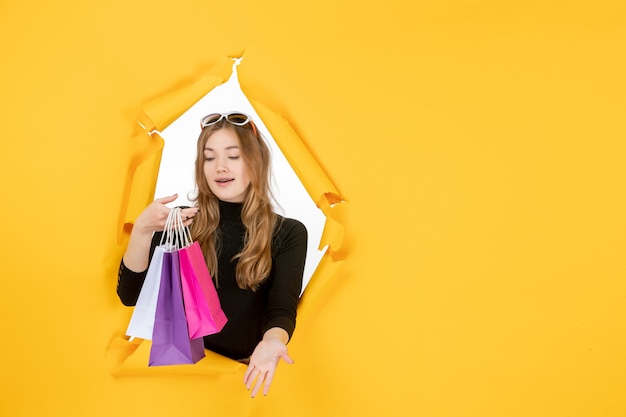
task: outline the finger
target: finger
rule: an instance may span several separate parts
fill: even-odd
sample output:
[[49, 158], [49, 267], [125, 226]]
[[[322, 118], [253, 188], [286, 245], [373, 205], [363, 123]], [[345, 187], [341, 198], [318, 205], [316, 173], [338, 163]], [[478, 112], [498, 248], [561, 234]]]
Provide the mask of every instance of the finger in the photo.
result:
[[186, 221], [193, 218], [195, 216], [196, 216], [199, 211], [199, 209], [195, 208], [191, 208], [189, 209], [185, 209], [181, 210], [181, 216], [184, 221]]
[[254, 365], [249, 365], [244, 376], [244, 381], [243, 381], [247, 386], [248, 380], [248, 379], [250, 376], [255, 367]]
[[274, 372], [272, 371], [268, 371], [266, 376], [265, 379], [264, 384], [263, 395], [267, 395], [269, 391], [271, 384], [273, 380]]
[[289, 364], [293, 364], [294, 363], [293, 359], [289, 356], [287, 352], [283, 352], [280, 357], [284, 361]]
[[260, 373], [259, 369], [257, 368], [256, 367], [254, 371], [252, 371], [252, 372], [248, 379], [246, 383], [246, 386], [248, 390], [255, 384], [255, 381], [258, 377]]
[[178, 198], [178, 194], [173, 194], [173, 195], [160, 198], [154, 200], [154, 201], [162, 204], [166, 204], [174, 201]]
[[256, 381], [253, 389], [251, 393], [251, 397], [254, 398], [258, 393], [258, 392], [263, 385], [267, 375], [267, 370], [266, 372], [260, 373]]

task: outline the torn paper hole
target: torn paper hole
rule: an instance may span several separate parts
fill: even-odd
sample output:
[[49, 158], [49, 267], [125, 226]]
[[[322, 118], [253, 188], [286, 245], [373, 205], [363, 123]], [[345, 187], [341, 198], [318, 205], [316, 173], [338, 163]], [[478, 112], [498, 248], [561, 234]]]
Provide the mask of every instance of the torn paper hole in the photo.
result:
[[214, 88], [182, 115], [160, 133], [165, 142], [156, 187], [155, 198], [179, 193], [179, 198], [172, 205], [187, 205], [194, 192], [194, 164], [196, 156], [196, 142], [200, 132], [200, 119], [207, 114], [218, 112], [240, 111], [250, 115], [269, 145], [272, 155], [272, 170], [273, 174], [272, 191], [278, 203], [274, 210], [281, 215], [299, 220], [307, 227], [309, 237], [306, 262], [303, 280], [303, 291], [321, 260], [326, 248], [319, 249], [326, 218], [310, 196], [302, 183], [263, 122], [241, 89], [237, 75], [237, 66], [241, 61], [241, 58], [234, 59], [232, 74], [227, 82]]

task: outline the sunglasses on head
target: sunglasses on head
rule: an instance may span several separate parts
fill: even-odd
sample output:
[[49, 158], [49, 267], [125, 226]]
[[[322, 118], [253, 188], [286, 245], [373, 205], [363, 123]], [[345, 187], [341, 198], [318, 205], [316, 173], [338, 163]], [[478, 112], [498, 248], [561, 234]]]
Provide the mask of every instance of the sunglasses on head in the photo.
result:
[[202, 128], [213, 125], [219, 122], [224, 119], [231, 124], [238, 126], [243, 126], [250, 123], [254, 133], [257, 134], [256, 126], [252, 120], [249, 116], [243, 113], [237, 112], [231, 112], [229, 113], [213, 113], [203, 117], [200, 122]]

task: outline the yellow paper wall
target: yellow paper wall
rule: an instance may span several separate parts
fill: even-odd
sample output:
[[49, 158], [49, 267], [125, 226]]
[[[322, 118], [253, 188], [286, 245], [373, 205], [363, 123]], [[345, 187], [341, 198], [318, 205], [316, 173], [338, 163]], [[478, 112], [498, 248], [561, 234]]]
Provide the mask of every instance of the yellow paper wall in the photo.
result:
[[[621, 1], [390, 1], [244, 2], [180, 1], [34, 2], [0, 1], [1, 182], [3, 197], [0, 412], [2, 416], [208, 415], [213, 416], [621, 416], [626, 415], [626, 261], [626, 80], [626, 8]], [[330, 280], [307, 297], [290, 350], [296, 365], [281, 364], [269, 397], [250, 399], [242, 384], [243, 368], [185, 372], [112, 375], [104, 354], [110, 342], [123, 333], [131, 313], [115, 297], [116, 270], [126, 242], [119, 222], [151, 196], [158, 162], [158, 138], [148, 138], [136, 122], [145, 104], [210, 76], [227, 75], [226, 57], [243, 55], [239, 77], [245, 94], [287, 119], [349, 206], [337, 216], [345, 228], [341, 266]]]

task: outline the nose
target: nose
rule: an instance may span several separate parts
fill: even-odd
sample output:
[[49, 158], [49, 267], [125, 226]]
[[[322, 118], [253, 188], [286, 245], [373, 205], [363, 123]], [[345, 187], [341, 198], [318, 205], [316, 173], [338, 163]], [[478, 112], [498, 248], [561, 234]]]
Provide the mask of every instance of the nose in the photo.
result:
[[226, 164], [226, 162], [224, 158], [218, 158], [217, 161], [216, 167], [216, 171], [219, 173], [223, 173], [227, 171]]

